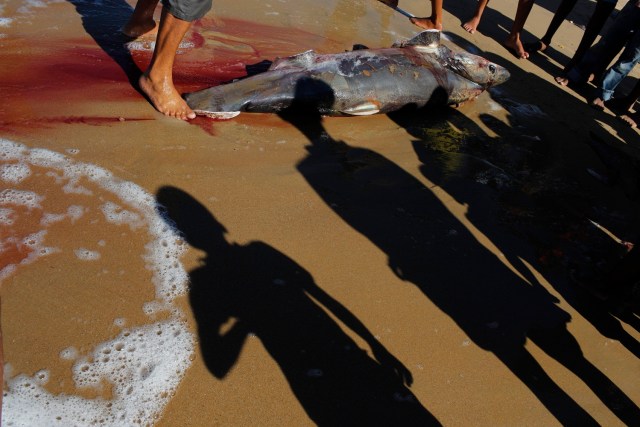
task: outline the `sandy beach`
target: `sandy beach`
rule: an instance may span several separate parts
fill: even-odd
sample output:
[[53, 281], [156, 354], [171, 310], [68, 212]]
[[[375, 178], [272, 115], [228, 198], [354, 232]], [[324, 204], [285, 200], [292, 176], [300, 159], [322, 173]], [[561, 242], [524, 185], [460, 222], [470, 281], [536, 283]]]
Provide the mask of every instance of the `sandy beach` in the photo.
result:
[[[574, 53], [596, 2], [580, 0], [545, 52], [520, 61], [502, 46], [514, 18], [517, 1], [491, 0], [475, 35], [460, 27], [473, 13], [475, 1], [445, 1], [443, 43], [484, 57], [510, 70], [511, 79], [457, 108], [442, 108], [358, 117], [284, 117], [246, 112], [226, 122], [200, 117], [186, 123], [160, 115], [133, 87], [130, 80], [148, 65], [155, 41], [150, 37], [128, 42], [117, 36], [135, 4], [121, 0], [8, 0], [0, 5], [0, 287], [4, 372], [2, 426], [133, 425], [186, 426], [426, 425], [473, 426], [633, 425], [640, 417], [640, 317], [625, 301], [604, 301], [571, 280], [571, 273], [587, 274], [603, 270], [625, 252], [622, 242], [638, 243], [640, 136], [608, 110], [598, 112], [586, 103], [595, 89], [562, 87], [554, 79]], [[319, 53], [339, 53], [355, 46], [386, 47], [420, 32], [408, 19], [375, 0], [221, 1], [187, 33], [176, 59], [175, 83], [184, 94], [244, 77], [249, 67], [312, 49]], [[536, 3], [523, 31], [524, 42], [542, 37], [559, 2], [546, 0]], [[426, 1], [401, 0], [400, 7], [420, 17], [430, 14]], [[640, 76], [636, 68], [618, 89], [624, 95]]]

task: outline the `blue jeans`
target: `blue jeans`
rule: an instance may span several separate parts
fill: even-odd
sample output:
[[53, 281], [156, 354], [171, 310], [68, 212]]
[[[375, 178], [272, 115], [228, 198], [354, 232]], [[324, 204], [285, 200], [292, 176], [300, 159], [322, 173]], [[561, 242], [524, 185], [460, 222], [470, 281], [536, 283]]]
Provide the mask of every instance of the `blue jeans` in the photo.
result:
[[636, 31], [633, 37], [627, 44], [621, 56], [612, 67], [607, 70], [602, 79], [601, 86], [599, 89], [600, 95], [599, 97], [604, 101], [608, 101], [612, 98], [616, 88], [621, 82], [632, 70], [637, 63], [640, 62], [640, 31]]
[[567, 76], [573, 82], [582, 83], [586, 82], [590, 74], [595, 74], [598, 79], [601, 73], [605, 70], [609, 63], [624, 46], [640, 31], [640, 8], [636, 6], [636, 0], [629, 0], [617, 16], [609, 29], [599, 42], [595, 45], [586, 53], [581, 62], [568, 71]]

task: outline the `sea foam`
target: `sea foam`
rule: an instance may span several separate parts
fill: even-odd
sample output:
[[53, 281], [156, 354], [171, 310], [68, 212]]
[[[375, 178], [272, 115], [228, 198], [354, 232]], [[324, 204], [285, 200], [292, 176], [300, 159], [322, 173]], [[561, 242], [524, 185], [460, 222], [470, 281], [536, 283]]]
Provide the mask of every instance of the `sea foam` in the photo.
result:
[[[22, 248], [19, 253], [27, 253], [24, 257], [0, 271], [0, 280], [19, 273], [21, 268], [40, 259], [63, 251], [63, 242], [50, 241], [52, 234], [49, 229], [65, 222], [72, 225], [91, 213], [89, 206], [97, 206], [109, 226], [145, 230], [148, 240], [140, 257], [145, 267], [152, 272], [152, 284], [155, 289], [155, 300], [143, 303], [143, 311], [152, 314], [161, 311], [167, 312], [162, 321], [154, 321], [151, 315], [147, 324], [126, 328], [124, 318], [113, 319], [121, 329], [118, 335], [81, 352], [69, 344], [61, 344], [58, 358], [73, 362], [72, 377], [77, 389], [102, 387], [109, 384], [110, 398], [86, 398], [73, 394], [53, 394], [47, 390], [47, 383], [54, 380], [46, 366], [32, 375], [11, 371], [11, 360], [7, 360], [7, 380], [3, 403], [3, 425], [10, 426], [58, 425], [71, 426], [108, 425], [112, 426], [151, 425], [159, 419], [163, 409], [175, 392], [187, 369], [194, 351], [194, 338], [186, 323], [184, 315], [174, 303], [175, 298], [187, 292], [188, 276], [179, 260], [187, 246], [158, 213], [155, 198], [134, 183], [121, 180], [99, 166], [73, 161], [65, 155], [44, 149], [32, 149], [11, 141], [0, 139], [0, 183], [4, 188], [0, 193], [0, 225], [9, 237], [0, 242], [0, 254], [13, 248]], [[76, 247], [71, 255], [86, 261], [101, 262], [105, 255], [89, 247], [106, 247], [106, 242], [88, 234], [83, 243], [86, 247]], [[17, 235], [12, 225], [27, 215], [36, 219], [34, 229], [25, 235]], [[27, 178], [35, 169], [43, 169], [41, 176], [46, 177], [51, 188], [29, 188]], [[57, 211], [50, 211], [44, 194], [54, 194], [62, 195], [54, 199]], [[66, 196], [74, 200], [60, 211]], [[98, 193], [115, 201], [105, 201], [98, 197]], [[87, 203], [77, 203], [84, 198]]]

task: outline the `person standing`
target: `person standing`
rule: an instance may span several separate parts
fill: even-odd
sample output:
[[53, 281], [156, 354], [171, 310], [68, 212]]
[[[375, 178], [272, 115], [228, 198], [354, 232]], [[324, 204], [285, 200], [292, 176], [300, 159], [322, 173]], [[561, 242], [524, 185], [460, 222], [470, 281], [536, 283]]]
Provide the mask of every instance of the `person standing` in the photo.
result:
[[[635, 33], [640, 29], [640, 0], [630, 0], [622, 9], [606, 32], [598, 43], [590, 48], [584, 55], [581, 61], [568, 70], [565, 75], [558, 76], [555, 79], [558, 84], [565, 86], [570, 83], [577, 84], [583, 84], [594, 79], [599, 80], [616, 54], [626, 46], [630, 45]], [[633, 56], [633, 47], [627, 53], [632, 56], [626, 61], [632, 60]], [[629, 62], [625, 66], [629, 66]]]
[[[579, 62], [584, 54], [594, 42], [609, 17], [615, 8], [618, 0], [597, 0], [595, 8], [586, 26], [582, 39], [574, 55], [565, 68], [565, 72], [575, 64]], [[548, 27], [546, 32], [541, 39], [524, 45], [525, 49], [530, 53], [539, 52], [544, 52], [551, 44], [552, 39], [561, 25], [575, 6], [578, 0], [563, 0], [556, 11]]]
[[616, 88], [633, 69], [640, 60], [640, 8], [635, 6], [635, 16], [632, 22], [636, 22], [632, 37], [627, 43], [622, 53], [618, 59], [604, 74], [598, 87], [597, 96], [589, 102], [591, 106], [600, 109], [604, 109], [606, 103], [612, 99]]

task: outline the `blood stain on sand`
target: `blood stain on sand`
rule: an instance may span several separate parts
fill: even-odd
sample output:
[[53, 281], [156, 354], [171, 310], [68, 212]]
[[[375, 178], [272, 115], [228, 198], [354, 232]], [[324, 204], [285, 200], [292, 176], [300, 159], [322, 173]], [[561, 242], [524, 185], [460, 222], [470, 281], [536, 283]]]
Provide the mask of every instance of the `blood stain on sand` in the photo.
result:
[[[0, 63], [11, 64], [0, 73], [0, 90], [4, 93], [5, 105], [0, 110], [0, 131], [12, 134], [31, 132], [36, 128], [59, 124], [86, 124], [95, 126], [117, 124], [119, 117], [92, 117], [75, 115], [48, 117], [52, 105], [60, 105], [63, 111], [74, 111], [74, 104], [82, 104], [88, 101], [100, 102], [95, 95], [104, 97], [104, 102], [147, 102], [131, 84], [151, 60], [153, 49], [129, 49], [123, 44], [105, 51], [92, 38], [84, 37], [80, 39], [49, 40], [46, 45], [35, 47], [32, 41], [7, 38], [5, 42], [6, 49], [0, 50]], [[251, 68], [257, 64], [264, 65], [278, 57], [293, 55], [326, 41], [321, 36], [297, 29], [261, 25], [240, 20], [203, 18], [195, 24], [184, 40], [184, 48], [179, 52], [174, 69], [174, 81], [179, 91], [186, 93], [225, 83], [246, 76]], [[193, 122], [213, 136], [216, 121], [203, 118]], [[143, 118], [125, 120], [153, 120]]]

